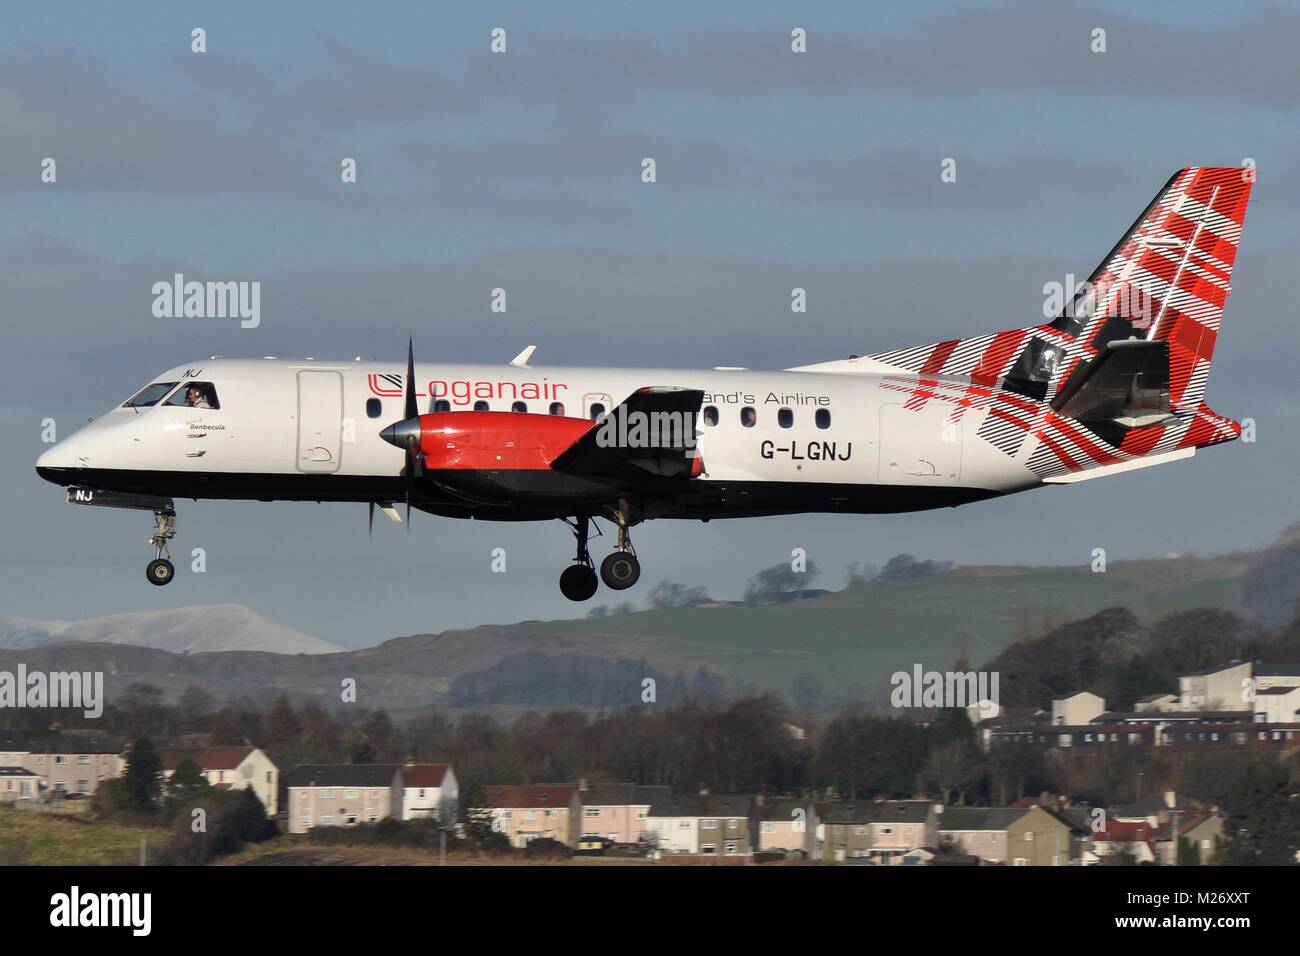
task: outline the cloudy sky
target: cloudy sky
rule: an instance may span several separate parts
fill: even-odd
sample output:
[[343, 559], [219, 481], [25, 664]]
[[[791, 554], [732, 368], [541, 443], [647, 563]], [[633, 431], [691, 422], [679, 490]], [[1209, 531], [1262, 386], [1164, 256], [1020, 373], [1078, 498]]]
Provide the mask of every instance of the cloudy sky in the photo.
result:
[[[158, 590], [144, 580], [148, 513], [73, 509], [32, 471], [47, 416], [65, 433], [125, 398], [161, 370], [208, 354], [401, 357], [409, 331], [423, 360], [505, 362], [527, 343], [539, 346], [534, 364], [781, 367], [1040, 322], [1044, 283], [1087, 274], [1177, 167], [1256, 162], [1259, 171], [1207, 397], [1218, 412], [1257, 421], [1258, 441], [1205, 450], [1193, 462], [928, 515], [649, 524], [636, 535], [646, 590], [665, 577], [735, 597], [750, 574], [803, 546], [837, 587], [847, 561], [881, 562], [900, 552], [967, 562], [1086, 563], [1098, 545], [1115, 558], [1255, 546], [1297, 518], [1295, 278], [1300, 232], [1297, 154], [1300, 12], [1295, 7], [1178, 2], [1049, 4], [877, 4], [661, 3], [614, 11], [605, 4], [312, 4], [310, 15], [257, 3], [9, 4], [0, 15], [0, 299], [4, 401], [0, 405], [0, 614], [67, 619], [188, 604], [238, 602], [325, 639], [355, 646], [414, 631], [574, 614], [555, 587], [572, 547], [562, 524], [502, 525], [418, 517], [410, 534], [383, 521], [367, 540], [364, 505], [182, 502], [175, 554], [206, 548], [209, 568]], [[151, 285], [172, 275], [262, 282], [262, 323], [153, 318]], [[489, 312], [489, 289], [508, 289], [509, 312]], [[788, 310], [793, 286], [809, 290], [806, 316]], [[358, 183], [340, 182], [341, 158], [357, 159]], [[508, 573], [490, 573], [494, 547], [507, 548]], [[790, 52], [792, 28], [807, 29], [807, 54]], [[40, 182], [43, 158], [57, 160], [57, 183]], [[658, 182], [640, 182], [645, 156], [657, 160]], [[206, 29], [207, 53], [190, 52], [193, 28]], [[490, 52], [490, 32], [505, 29], [507, 53]], [[940, 182], [940, 163], [956, 159], [957, 182]], [[1091, 52], [1095, 28], [1106, 30], [1106, 52]]]

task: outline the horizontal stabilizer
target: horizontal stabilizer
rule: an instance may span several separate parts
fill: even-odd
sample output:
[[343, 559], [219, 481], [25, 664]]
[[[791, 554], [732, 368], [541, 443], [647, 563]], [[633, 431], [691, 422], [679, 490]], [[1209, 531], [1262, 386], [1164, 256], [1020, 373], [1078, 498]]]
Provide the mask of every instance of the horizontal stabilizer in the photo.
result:
[[1130, 427], [1159, 423], [1171, 418], [1169, 379], [1169, 343], [1162, 340], [1123, 339], [1111, 341], [1091, 362], [1082, 363], [1064, 384], [1052, 405], [1061, 416], [1084, 422], [1113, 422]]

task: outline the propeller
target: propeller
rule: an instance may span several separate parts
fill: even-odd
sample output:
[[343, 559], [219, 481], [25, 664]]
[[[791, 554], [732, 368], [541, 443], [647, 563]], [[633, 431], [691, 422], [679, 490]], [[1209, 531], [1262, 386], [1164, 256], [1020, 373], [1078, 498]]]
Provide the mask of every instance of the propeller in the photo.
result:
[[[407, 368], [404, 383], [404, 419], [387, 427], [381, 433], [381, 437], [386, 441], [405, 450], [406, 463], [403, 471], [407, 529], [409, 533], [412, 494], [415, 480], [420, 470], [420, 457], [419, 453], [420, 431], [418, 404], [415, 389], [415, 378], [413, 348], [413, 339], [408, 338]], [[370, 513], [373, 522], [373, 501]]]

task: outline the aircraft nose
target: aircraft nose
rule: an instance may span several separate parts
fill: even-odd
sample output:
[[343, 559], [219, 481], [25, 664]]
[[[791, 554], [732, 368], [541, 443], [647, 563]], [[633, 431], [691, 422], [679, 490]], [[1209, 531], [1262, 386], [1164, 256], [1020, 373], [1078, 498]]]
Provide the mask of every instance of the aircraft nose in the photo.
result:
[[418, 445], [420, 438], [421, 430], [419, 417], [414, 417], [395, 423], [382, 430], [380, 434], [382, 439], [395, 446], [404, 449], [410, 447], [412, 440]]
[[71, 440], [65, 440], [48, 449], [38, 457], [35, 467], [38, 474], [41, 478], [56, 484], [65, 485], [69, 483], [72, 470], [80, 466]]

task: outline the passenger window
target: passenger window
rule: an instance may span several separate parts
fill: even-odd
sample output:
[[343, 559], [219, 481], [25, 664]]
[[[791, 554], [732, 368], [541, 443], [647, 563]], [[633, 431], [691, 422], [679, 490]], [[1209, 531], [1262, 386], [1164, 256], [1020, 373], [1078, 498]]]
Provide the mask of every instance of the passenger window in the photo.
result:
[[451, 406], [449, 400], [444, 399], [440, 399], [434, 401], [434, 412], [447, 412], [451, 410]]
[[366, 412], [368, 417], [372, 419], [379, 418], [382, 413], [382, 403], [380, 399], [371, 397], [366, 401]]
[[123, 407], [150, 407], [155, 405], [162, 399], [176, 386], [177, 382], [152, 383], [123, 403]]
[[175, 392], [166, 404], [170, 406], [185, 406], [202, 409], [216, 409], [220, 408], [215, 389], [211, 383], [201, 382], [188, 382]]
[[606, 409], [603, 403], [592, 403], [590, 411], [590, 418], [593, 420], [598, 421], [605, 417]]
[[713, 405], [703, 407], [703, 421], [706, 426], [716, 426], [718, 422], [718, 409]]
[[522, 401], [514, 401], [511, 407], [512, 412], [521, 413], [527, 413], [527, 404]]
[[565, 413], [564, 405], [559, 402], [552, 402], [549, 408], [549, 414], [553, 416], [558, 416], [563, 417]]
[[489, 405], [487, 401], [483, 400], [479, 400], [474, 403], [474, 411], [489, 411]]
[[754, 407], [750, 406], [746, 406], [741, 409], [740, 416], [741, 424], [745, 427], [754, 427], [757, 420], [756, 411]]
[[782, 428], [791, 428], [793, 425], [793, 413], [791, 409], [787, 408], [782, 408], [778, 410], [778, 425]]
[[820, 408], [816, 410], [815, 419], [816, 426], [820, 429], [828, 429], [831, 423], [831, 414], [829, 410], [825, 408]]

